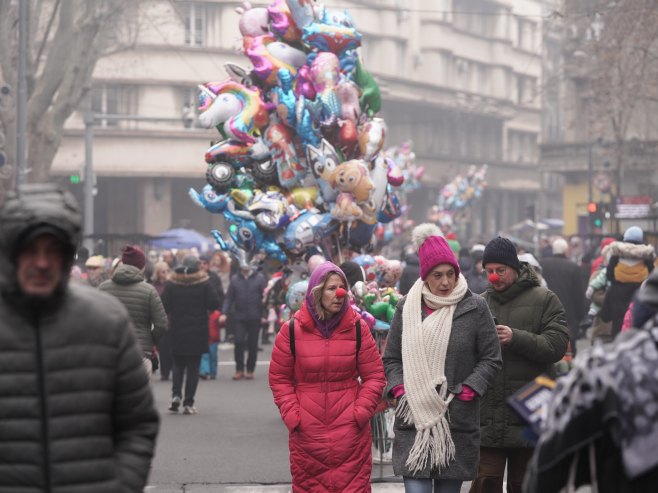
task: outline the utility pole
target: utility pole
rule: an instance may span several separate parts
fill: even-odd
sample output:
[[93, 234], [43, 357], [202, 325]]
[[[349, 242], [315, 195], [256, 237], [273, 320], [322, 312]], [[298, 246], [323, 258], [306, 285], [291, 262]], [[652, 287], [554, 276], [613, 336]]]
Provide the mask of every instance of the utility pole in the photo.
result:
[[92, 236], [94, 232], [94, 198], [95, 178], [93, 164], [93, 128], [96, 114], [92, 111], [88, 111], [83, 114], [83, 120], [85, 124], [85, 153], [84, 178], [84, 213], [83, 234], [85, 238], [82, 243], [92, 255], [94, 243]]
[[26, 170], [26, 124], [27, 90], [26, 77], [27, 55], [27, 45], [29, 26], [29, 10], [30, 2], [26, 1], [19, 1], [19, 39], [17, 97], [17, 130], [16, 153], [16, 168], [15, 172], [16, 184], [18, 186], [24, 183]]

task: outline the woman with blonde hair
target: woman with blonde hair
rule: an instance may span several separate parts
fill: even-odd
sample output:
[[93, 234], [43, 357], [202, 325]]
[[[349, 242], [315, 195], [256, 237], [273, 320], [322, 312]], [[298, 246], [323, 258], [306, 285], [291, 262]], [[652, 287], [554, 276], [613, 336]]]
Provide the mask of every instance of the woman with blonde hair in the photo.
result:
[[399, 301], [392, 321], [383, 359], [387, 378], [387, 394], [397, 406], [394, 427], [393, 468], [396, 475], [403, 475], [406, 493], [458, 493], [463, 482], [477, 477], [480, 445], [480, 401], [502, 364], [501, 351], [493, 319], [484, 299], [470, 291], [454, 254], [438, 228], [431, 223], [415, 227], [412, 237], [419, 255], [420, 275], [405, 297]]
[[374, 340], [366, 324], [352, 308], [347, 295], [348, 284], [344, 274], [339, 267], [330, 262], [325, 262], [316, 268], [311, 275], [304, 303], [290, 322], [283, 325], [275, 341], [270, 365], [269, 380], [275, 403], [289, 432], [290, 465], [294, 492], [341, 491], [369, 492], [372, 461], [370, 420], [381, 397], [385, 382], [382, 362]]

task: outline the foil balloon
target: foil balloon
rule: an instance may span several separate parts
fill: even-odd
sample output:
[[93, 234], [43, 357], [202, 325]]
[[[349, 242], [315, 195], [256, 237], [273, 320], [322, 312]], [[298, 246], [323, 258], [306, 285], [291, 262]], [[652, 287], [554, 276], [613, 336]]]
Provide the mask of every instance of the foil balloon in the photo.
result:
[[336, 230], [336, 226], [333, 222], [330, 214], [326, 213], [320, 214], [308, 211], [303, 211], [299, 216], [290, 223], [287, 227], [283, 237], [283, 243], [285, 248], [290, 252], [297, 255], [302, 254], [310, 247], [318, 243], [323, 238]]
[[306, 53], [293, 47], [284, 42], [278, 41], [272, 34], [268, 34], [260, 36], [244, 38], [243, 43], [245, 53], [252, 63], [253, 67], [252, 74], [264, 83], [270, 86], [276, 85], [278, 81], [277, 74], [280, 69], [287, 69], [294, 76], [299, 68], [303, 66], [306, 62]]
[[247, 207], [247, 210], [254, 215], [254, 219], [258, 227], [265, 232], [271, 232], [284, 227], [288, 224], [289, 219], [286, 213], [286, 199], [280, 192], [274, 191], [261, 192], [257, 190]]
[[321, 126], [329, 126], [337, 122], [338, 117], [341, 113], [340, 101], [336, 90], [338, 83], [338, 79], [340, 72], [340, 65], [338, 57], [332, 53], [323, 52], [318, 54], [311, 65], [310, 71], [311, 79], [316, 92], [316, 101], [314, 105], [314, 110], [315, 120], [319, 122]]
[[388, 170], [388, 166], [384, 157], [380, 154], [373, 160], [371, 162], [370, 178], [374, 185], [374, 189], [372, 195], [372, 200], [374, 208], [378, 211], [382, 208], [385, 198], [387, 189], [388, 177], [387, 179]]
[[218, 194], [210, 184], [206, 184], [200, 193], [193, 188], [188, 189], [188, 194], [194, 203], [212, 213], [221, 213], [226, 210], [227, 204], [230, 199], [230, 195], [226, 193]]
[[402, 263], [398, 260], [389, 260], [385, 264], [382, 270], [380, 278], [380, 285], [387, 287], [393, 287], [397, 284], [400, 279], [402, 275], [403, 270]]
[[300, 182], [306, 174], [306, 169], [297, 155], [296, 149], [292, 141], [292, 135], [289, 129], [281, 123], [272, 123], [266, 130], [263, 136], [264, 141], [270, 150], [270, 157], [272, 164], [276, 166], [279, 182], [284, 188], [289, 188]]
[[284, 0], [276, 0], [266, 8], [269, 15], [271, 31], [280, 38], [289, 43], [296, 43], [301, 39], [302, 33], [296, 24], [292, 16], [290, 9]]
[[220, 83], [208, 83], [202, 86], [198, 86], [200, 90], [199, 99], [199, 123], [206, 128], [223, 124], [222, 129], [224, 133], [234, 140], [246, 143], [252, 143], [256, 141], [256, 136], [269, 122], [269, 113], [258, 88], [248, 88], [230, 79]]
[[264, 8], [254, 8], [250, 3], [245, 1], [242, 6], [235, 9], [238, 14], [240, 14], [239, 27], [241, 33], [243, 37], [247, 36], [251, 37], [268, 34], [269, 30], [268, 29], [269, 17], [268, 10]]
[[355, 81], [361, 90], [360, 105], [363, 113], [372, 119], [381, 109], [381, 93], [378, 85], [374, 78], [363, 66], [362, 62], [358, 59], [355, 74]]
[[348, 50], [353, 50], [360, 47], [362, 35], [355, 29], [353, 21], [347, 11], [341, 12], [330, 12], [322, 8], [317, 20], [303, 27], [303, 31], [302, 40], [305, 45], [320, 52], [328, 52], [339, 55]]
[[351, 160], [339, 164], [334, 171], [330, 179], [330, 183], [333, 188], [341, 193], [349, 193], [353, 195], [355, 202], [359, 203], [368, 201], [374, 188], [374, 184], [370, 178], [367, 165], [362, 160]]
[[340, 102], [340, 117], [343, 119], [357, 123], [361, 114], [361, 110], [359, 100], [359, 88], [355, 83], [348, 80], [344, 80], [337, 84], [335, 91]]
[[383, 119], [379, 118], [374, 118], [367, 122], [360, 127], [358, 140], [363, 160], [370, 161], [383, 147], [386, 135], [386, 125]]
[[387, 168], [387, 181], [391, 186], [395, 187], [399, 187], [403, 185], [405, 178], [403, 173], [399, 166], [392, 159], [386, 158]]
[[297, 27], [301, 29], [313, 22], [315, 19], [315, 14], [313, 4], [313, 2], [306, 0], [286, 0], [286, 3], [293, 19]]
[[356, 250], [358, 250], [365, 247], [371, 243], [374, 230], [376, 226], [372, 224], [368, 224], [360, 220], [352, 222], [345, 230], [343, 237], [343, 242], [347, 245]]
[[341, 150], [346, 157], [351, 158], [356, 157], [358, 141], [358, 133], [356, 125], [352, 120], [339, 120], [338, 123], [339, 130], [337, 138]]
[[305, 299], [307, 289], [308, 289], [308, 280], [303, 280], [295, 283], [290, 286], [286, 294], [286, 304], [291, 311], [294, 312], [298, 311], [301, 307]]
[[292, 189], [287, 195], [288, 202], [299, 209], [311, 209], [315, 208], [316, 203], [318, 196], [318, 189], [315, 187], [301, 187]]
[[383, 205], [377, 216], [378, 221], [385, 224], [394, 220], [401, 216], [402, 212], [402, 208], [398, 197], [392, 189], [390, 185], [387, 185], [386, 189], [387, 191]]
[[308, 271], [309, 277], [311, 273], [312, 274], [315, 269], [321, 264], [327, 261], [325, 257], [321, 255], [317, 254], [315, 254], [310, 257], [307, 262]]
[[363, 210], [356, 203], [352, 194], [348, 193], [340, 193], [337, 197], [335, 203], [331, 205], [330, 210], [331, 216], [339, 221], [344, 222], [352, 221], [359, 219], [363, 216]]
[[320, 193], [324, 203], [330, 203], [334, 202], [338, 194], [331, 183], [335, 171], [340, 162], [340, 159], [335, 149], [327, 140], [323, 139], [319, 147], [308, 145], [306, 149], [307, 160], [307, 164], [313, 174], [320, 189]]
[[373, 256], [369, 255], [359, 255], [352, 260], [363, 268], [366, 277], [365, 281], [368, 283], [376, 280], [377, 276], [377, 269], [376, 262]]
[[316, 96], [315, 88], [314, 88], [310, 73], [310, 68], [307, 64], [298, 69], [295, 85], [295, 94], [298, 96], [302, 96], [309, 100], [314, 100]]

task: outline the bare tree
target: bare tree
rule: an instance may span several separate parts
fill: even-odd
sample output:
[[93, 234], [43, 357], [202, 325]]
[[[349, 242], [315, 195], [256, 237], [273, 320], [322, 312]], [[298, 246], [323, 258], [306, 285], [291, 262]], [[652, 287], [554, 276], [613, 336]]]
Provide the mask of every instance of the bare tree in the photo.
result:
[[[589, 76], [591, 87], [591, 113], [593, 127], [599, 136], [614, 143], [614, 152], [617, 168], [622, 179], [629, 148], [628, 142], [634, 130], [633, 125], [640, 115], [650, 110], [658, 100], [658, 86], [656, 82], [658, 74], [658, 11], [655, 0], [621, 0], [614, 2], [599, 0], [594, 5], [594, 20], [588, 34], [590, 40], [587, 45]], [[653, 129], [654, 137], [658, 135], [658, 129]]]
[[[138, 30], [136, 1], [127, 0], [29, 0], [30, 24], [27, 55], [27, 160], [30, 170], [27, 179], [31, 181], [44, 181], [48, 179], [52, 163], [61, 141], [62, 131], [67, 118], [77, 109], [91, 88], [91, 79], [96, 64], [101, 57], [134, 46]], [[0, 114], [0, 131], [6, 134], [5, 148], [7, 163], [0, 171], [0, 203], [7, 190], [13, 186], [16, 160], [16, 117], [18, 49], [18, 3], [25, 0], [0, 0], [0, 81], [13, 88]]]

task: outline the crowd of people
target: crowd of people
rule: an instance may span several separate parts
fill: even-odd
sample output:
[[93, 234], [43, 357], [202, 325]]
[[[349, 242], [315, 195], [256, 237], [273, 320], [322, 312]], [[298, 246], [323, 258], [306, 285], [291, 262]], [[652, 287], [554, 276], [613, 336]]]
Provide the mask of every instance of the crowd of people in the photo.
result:
[[[9, 196], [0, 210], [0, 391], [2, 401], [0, 490], [47, 491], [89, 487], [89, 491], [142, 491], [147, 478], [159, 425], [149, 381], [159, 366], [160, 378], [172, 382], [169, 412], [195, 415], [198, 380], [217, 378], [217, 344], [228, 341], [234, 346], [235, 381], [254, 380], [259, 347], [276, 331], [268, 377], [274, 399], [288, 432], [293, 492], [369, 491], [372, 456], [371, 420], [383, 402], [395, 411], [392, 464], [408, 493], [457, 493], [468, 480], [471, 492], [502, 492], [506, 474], [507, 492], [550, 492], [582, 483], [596, 484], [599, 491], [651, 491], [658, 483], [658, 459], [650, 452], [657, 441], [658, 282], [655, 251], [638, 226], [629, 227], [619, 239], [603, 238], [594, 255], [574, 259], [574, 245], [559, 236], [537, 258], [502, 236], [464, 248], [433, 224], [417, 225], [412, 234], [413, 248], [403, 253], [404, 269], [393, 297], [386, 343], [382, 353], [371, 334], [373, 316], [355, 293], [369, 276], [354, 258], [337, 265], [317, 255], [310, 257], [300, 304], [288, 313], [280, 307], [284, 273], [268, 273], [257, 265], [238, 262], [219, 250], [207, 256], [194, 251], [146, 251], [136, 245], [126, 245], [114, 260], [80, 251], [80, 213], [72, 196], [49, 184], [24, 185]], [[527, 434], [527, 424], [506, 401], [539, 375], [558, 381], [540, 437]], [[572, 361], [579, 339], [589, 334], [593, 345]], [[89, 464], [82, 473], [75, 463]]]

